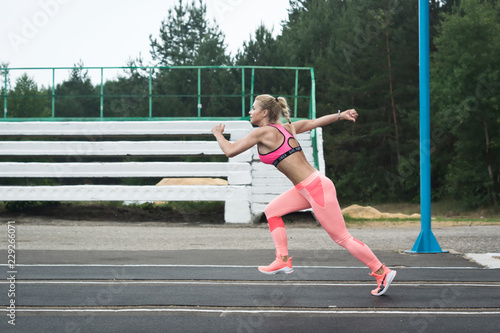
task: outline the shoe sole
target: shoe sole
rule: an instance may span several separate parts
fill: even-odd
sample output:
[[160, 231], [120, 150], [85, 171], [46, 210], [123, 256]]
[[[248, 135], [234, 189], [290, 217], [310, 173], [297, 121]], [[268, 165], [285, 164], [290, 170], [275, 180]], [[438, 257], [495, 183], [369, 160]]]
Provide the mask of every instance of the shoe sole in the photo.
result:
[[387, 275], [387, 279], [385, 288], [380, 293], [376, 294], [371, 294], [374, 296], [380, 296], [384, 294], [388, 290], [390, 285], [394, 279], [397, 273], [397, 272], [393, 270]]
[[284, 274], [289, 274], [293, 273], [293, 268], [290, 268], [286, 267], [275, 271], [264, 271], [260, 269], [257, 269], [262, 273], [267, 275]]

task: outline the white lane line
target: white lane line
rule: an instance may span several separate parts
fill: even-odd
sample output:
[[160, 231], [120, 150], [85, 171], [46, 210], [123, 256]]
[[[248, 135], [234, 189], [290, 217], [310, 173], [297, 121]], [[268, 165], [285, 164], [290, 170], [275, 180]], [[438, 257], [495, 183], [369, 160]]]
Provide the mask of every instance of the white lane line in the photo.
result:
[[[158, 267], [173, 268], [177, 267], [186, 268], [256, 268], [258, 265], [190, 265], [168, 264], [16, 264], [16, 267], [142, 267]], [[431, 267], [420, 266], [416, 267], [403, 267], [399, 269], [417, 269], [450, 270], [482, 270], [482, 267]], [[367, 269], [366, 267], [356, 266], [294, 266], [294, 268], [309, 269]], [[9, 266], [6, 264], [0, 264], [0, 267], [4, 267]]]
[[479, 264], [488, 268], [500, 268], [500, 253], [491, 253], [479, 254], [473, 253], [469, 253], [464, 256], [478, 263]]
[[[320, 315], [345, 314], [363, 314], [406, 315], [410, 314], [419, 315], [430, 315], [434, 316], [443, 315], [453, 316], [474, 315], [484, 315], [488, 316], [495, 315], [500, 315], [500, 311], [442, 311], [436, 310], [428, 311], [408, 310], [410, 311], [392, 310], [337, 310], [333, 309], [317, 310], [289, 310], [283, 309], [279, 310], [267, 309], [258, 309], [254, 310], [240, 309], [204, 309], [182, 308], [137, 308], [115, 309], [104, 309], [100, 308], [84, 309], [62, 309], [44, 308], [30, 309], [16, 308], [16, 312], [51, 312], [74, 313], [83, 313], [87, 312], [100, 313], [124, 313], [129, 312], [133, 313], [141, 312], [145, 313], [149, 312], [178, 313], [213, 313], [222, 315], [237, 314], [304, 314], [309, 315], [313, 314]], [[7, 312], [7, 310], [2, 311]]]
[[[28, 281], [22, 280], [18, 280], [15, 284], [36, 285], [123, 285], [208, 285], [212, 285], [216, 286], [221, 285], [250, 286], [269, 286], [276, 287], [291, 286], [314, 287], [336, 287], [340, 286], [345, 287], [358, 287], [373, 286], [373, 282], [360, 283], [330, 282], [311, 282], [313, 283], [276, 281], [276, 282], [261, 281], [250, 282], [228, 281], [150, 281], [146, 280], [142, 281], [132, 280], [95, 281], [83, 280], [32, 280]], [[443, 283], [421, 282], [412, 283], [410, 282], [394, 282], [392, 285], [411, 287], [482, 287], [499, 288], [500, 284], [488, 283]], [[0, 284], [9, 284], [9, 281], [0, 281]]]

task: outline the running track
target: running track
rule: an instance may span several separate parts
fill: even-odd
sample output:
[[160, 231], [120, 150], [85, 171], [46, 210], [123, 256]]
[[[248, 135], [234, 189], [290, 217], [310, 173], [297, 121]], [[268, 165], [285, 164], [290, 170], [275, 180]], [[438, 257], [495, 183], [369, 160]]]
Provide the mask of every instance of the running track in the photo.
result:
[[[483, 267], [459, 255], [450, 253], [425, 255], [390, 251], [374, 251], [387, 265], [399, 271], [396, 279], [386, 295], [379, 297], [370, 296], [370, 291], [375, 285], [367, 270], [345, 251], [294, 251], [294, 273], [290, 275], [265, 276], [257, 271], [256, 266], [269, 263], [273, 251], [265, 250], [105, 251], [44, 251], [26, 250], [19, 253], [15, 284], [16, 316], [15, 326], [8, 324], [9, 316], [3, 315], [0, 324], [0, 332], [454, 332], [498, 332], [500, 327], [500, 269]], [[0, 285], [0, 298], [5, 315], [9, 299], [8, 294], [11, 283], [5, 278]], [[0, 268], [7, 275], [8, 267], [4, 264]]]

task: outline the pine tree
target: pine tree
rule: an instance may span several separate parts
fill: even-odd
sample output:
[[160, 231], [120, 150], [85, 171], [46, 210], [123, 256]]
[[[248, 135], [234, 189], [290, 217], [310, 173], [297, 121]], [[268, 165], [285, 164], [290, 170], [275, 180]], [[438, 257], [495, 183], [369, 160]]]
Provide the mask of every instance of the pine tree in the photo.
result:
[[499, 63], [500, 55], [500, 25], [497, 2], [462, 0], [459, 6], [449, 14], [445, 15], [435, 42], [437, 50], [433, 56], [431, 79], [431, 93], [436, 129], [445, 134], [435, 139], [437, 148], [443, 156], [443, 162], [446, 167], [446, 192], [448, 196], [460, 200], [469, 208], [474, 208], [482, 204], [492, 204], [498, 207], [500, 184], [500, 103], [498, 96], [500, 77]]
[[57, 85], [55, 91], [56, 98], [55, 105], [55, 117], [76, 117], [80, 118], [95, 117], [100, 117], [99, 96], [97, 89], [93, 86], [87, 70], [83, 69], [83, 63], [79, 63], [74, 66], [70, 73], [69, 79]]
[[34, 79], [29, 77], [25, 72], [23, 75], [16, 80], [15, 88], [9, 92], [8, 105], [8, 118], [25, 118], [50, 117], [50, 100], [43, 91], [39, 89]]
[[[217, 25], [208, 21], [206, 13], [206, 6], [202, 0], [184, 6], [182, 0], [179, 0], [178, 4], [169, 10], [168, 17], [162, 23], [160, 29], [159, 40], [150, 36], [151, 46], [151, 53], [154, 61], [160, 66], [216, 66], [231, 65], [231, 59], [226, 54], [226, 48], [224, 44], [224, 36]], [[201, 94], [204, 96], [199, 106], [198, 101], [198, 69], [162, 69], [155, 74], [154, 94], [153, 115], [167, 117], [192, 117], [197, 116], [200, 108], [203, 116], [217, 115], [222, 116], [231, 114], [231, 108], [224, 104], [223, 97], [212, 97], [215, 95], [224, 96], [230, 93], [234, 86], [229, 79], [230, 73], [223, 70], [203, 70], [201, 74]]]
[[293, 1], [288, 21], [283, 30], [281, 47], [290, 51], [289, 64], [298, 66], [302, 65], [314, 67], [316, 76], [317, 116], [335, 112], [339, 109], [356, 108], [361, 115], [356, 124], [338, 123], [324, 129], [324, 147], [328, 173], [348, 200], [378, 201], [393, 198], [405, 199], [416, 197], [418, 188], [418, 169], [413, 166], [415, 159], [412, 154], [418, 134], [414, 120], [418, 115], [417, 103], [418, 69], [418, 27], [416, 19], [416, 6], [408, 2], [388, 2], [352, 0], [316, 1]]
[[194, 1], [189, 5], [184, 6], [182, 0], [180, 0], [174, 8], [169, 10], [167, 19], [162, 21], [160, 29], [159, 39], [150, 36], [151, 50], [151, 54], [157, 65], [164, 66], [189, 65], [216, 65], [220, 66], [229, 64], [230, 58], [225, 53], [224, 36], [215, 22], [211, 24], [207, 19], [206, 6], [202, 0], [198, 0], [198, 7]]

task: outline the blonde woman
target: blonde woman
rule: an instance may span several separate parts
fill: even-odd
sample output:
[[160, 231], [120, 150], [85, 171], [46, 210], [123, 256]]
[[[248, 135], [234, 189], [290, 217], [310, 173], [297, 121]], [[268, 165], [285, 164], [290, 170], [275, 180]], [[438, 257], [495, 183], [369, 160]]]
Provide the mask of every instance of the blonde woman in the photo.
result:
[[[268, 266], [257, 267], [263, 274], [293, 273], [292, 260], [288, 252], [287, 235], [282, 216], [292, 212], [312, 208], [316, 218], [329, 235], [336, 243], [345, 248], [360, 261], [372, 270], [370, 274], [377, 279], [377, 288], [371, 291], [372, 295], [379, 296], [385, 293], [396, 275], [396, 271], [390, 269], [380, 262], [367, 245], [351, 236], [346, 227], [336, 195], [336, 190], [332, 181], [315, 169], [307, 160], [298, 142], [294, 136], [301, 133], [342, 120], [355, 122], [358, 116], [356, 110], [352, 109], [310, 120], [290, 121], [289, 108], [285, 98], [266, 95], [256, 96], [250, 115], [250, 123], [259, 126], [245, 137], [234, 142], [230, 142], [223, 136], [224, 128], [223, 124], [216, 125], [212, 131], [220, 147], [227, 157], [233, 157], [257, 145], [259, 156], [263, 163], [272, 164], [292, 182], [294, 186], [270, 202], [264, 212], [268, 221], [271, 235], [276, 247], [276, 260]], [[287, 124], [281, 124], [282, 114], [286, 118]]]

